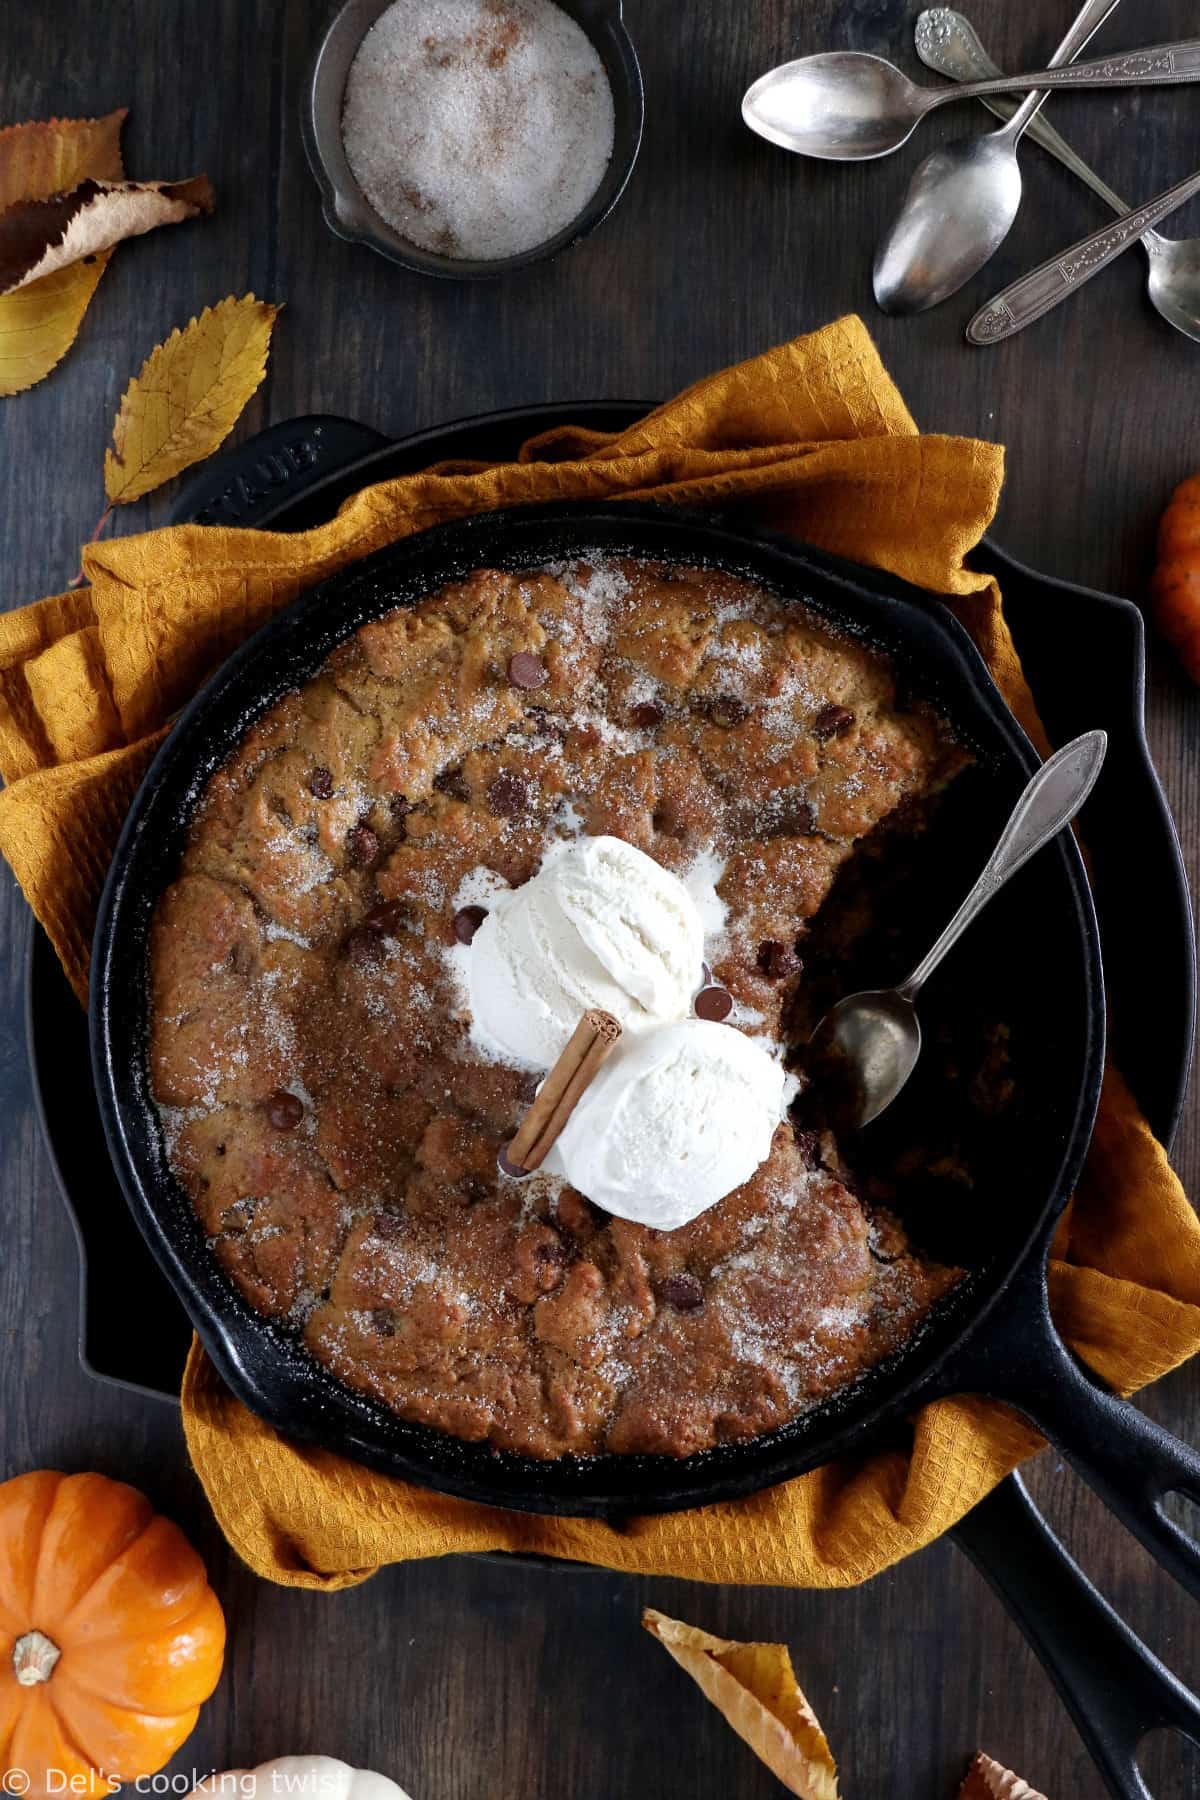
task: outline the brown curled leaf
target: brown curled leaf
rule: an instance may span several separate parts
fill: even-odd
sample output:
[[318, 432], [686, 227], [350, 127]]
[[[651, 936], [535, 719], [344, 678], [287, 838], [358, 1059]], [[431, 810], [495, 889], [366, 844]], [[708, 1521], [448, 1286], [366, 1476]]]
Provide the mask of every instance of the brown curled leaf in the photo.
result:
[[784, 1645], [723, 1640], [648, 1608], [643, 1614], [643, 1625], [687, 1672], [729, 1724], [789, 1791], [805, 1800], [838, 1800], [836, 1765], [822, 1729], [795, 1678], [788, 1650]]
[[128, 238], [214, 210], [214, 195], [206, 177], [200, 176], [181, 182], [100, 182], [88, 177], [67, 193], [36, 201], [18, 201], [0, 214], [0, 297], [72, 264], [105, 251]]
[[105, 486], [109, 502], [123, 504], [138, 499], [219, 447], [263, 379], [272, 329], [279, 309], [250, 295], [238, 299], [231, 296], [208, 309], [154, 350], [125, 392], [114, 425], [114, 446], [105, 457]]
[[1044, 1796], [1033, 1789], [1014, 1773], [980, 1751], [972, 1760], [959, 1793], [958, 1800], [1045, 1800]]
[[122, 108], [101, 118], [31, 121], [0, 129], [0, 212], [19, 201], [40, 201], [74, 188], [86, 178], [107, 182], [121, 182], [124, 173], [119, 139], [128, 109]]

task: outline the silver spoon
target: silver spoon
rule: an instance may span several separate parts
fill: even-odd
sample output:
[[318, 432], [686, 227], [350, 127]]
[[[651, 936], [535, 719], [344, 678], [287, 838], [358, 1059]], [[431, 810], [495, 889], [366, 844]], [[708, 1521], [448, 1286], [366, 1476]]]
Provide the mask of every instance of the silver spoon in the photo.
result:
[[1200, 191], [1200, 170], [1114, 223], [1089, 235], [1051, 258], [998, 293], [975, 314], [966, 328], [967, 340], [976, 345], [990, 345], [1011, 337], [1064, 301], [1139, 240], [1142, 235]]
[[[1152, 304], [1167, 322], [1192, 339], [1200, 341], [1200, 238], [1173, 239], [1151, 229], [1140, 236], [1149, 261], [1148, 293]], [[990, 77], [1001, 72], [986, 52], [971, 22], [952, 8], [938, 7], [922, 12], [916, 25], [916, 49], [926, 66], [960, 83]], [[1039, 116], [1029, 126], [1029, 135], [1102, 199], [1118, 216], [1127, 217], [1131, 207], [1103, 181], [1048, 122]], [[982, 101], [1001, 119], [1008, 120], [1016, 109], [1013, 100], [999, 98]]]
[[825, 52], [789, 62], [767, 72], [747, 90], [742, 103], [743, 119], [752, 130], [771, 142], [804, 155], [831, 160], [864, 160], [882, 157], [903, 146], [925, 114], [952, 101], [1026, 89], [1134, 87], [1200, 81], [1200, 38], [1061, 67], [1062, 51], [1049, 68], [1013, 77], [998, 73], [956, 90], [918, 86], [887, 60], [864, 52]]
[[873, 1121], [894, 1101], [915, 1067], [921, 1048], [921, 1032], [914, 1003], [922, 986], [957, 940], [1010, 877], [1066, 826], [1083, 804], [1098, 778], [1107, 747], [1107, 735], [1098, 729], [1080, 736], [1053, 755], [1029, 782], [1013, 812], [988, 863], [940, 937], [911, 975], [895, 989], [862, 992], [844, 998], [820, 1021], [811, 1039], [809, 1061], [816, 1079], [821, 1079], [822, 1066], [831, 1074], [844, 1125], [853, 1128]]
[[[879, 305], [885, 312], [911, 314], [932, 307], [956, 291], [989, 260], [1008, 234], [1021, 201], [1022, 183], [1017, 158], [1019, 139], [1048, 96], [1044, 91], [1029, 94], [1006, 125], [996, 132], [951, 142], [925, 160], [914, 175], [900, 213], [876, 256], [873, 288]], [[1114, 9], [1118, 0], [1087, 0], [1051, 63], [1069, 64]]]

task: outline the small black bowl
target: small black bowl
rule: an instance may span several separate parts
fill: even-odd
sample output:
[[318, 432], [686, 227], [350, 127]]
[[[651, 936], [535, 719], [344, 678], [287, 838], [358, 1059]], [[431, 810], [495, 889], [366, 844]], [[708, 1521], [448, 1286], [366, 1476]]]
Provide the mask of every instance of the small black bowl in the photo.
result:
[[393, 229], [370, 204], [351, 171], [342, 137], [343, 98], [349, 70], [363, 38], [391, 0], [345, 0], [330, 22], [317, 51], [303, 98], [302, 128], [307, 157], [322, 193], [325, 221], [337, 237], [366, 244], [391, 261], [415, 271], [447, 279], [474, 280], [494, 278], [556, 256], [592, 232], [613, 209], [628, 183], [641, 146], [644, 115], [644, 91], [639, 62], [622, 18], [623, 0], [556, 0], [556, 4], [582, 27], [598, 52], [611, 87], [615, 111], [613, 152], [603, 179], [583, 210], [561, 232], [513, 257], [484, 260], [452, 258], [424, 250]]

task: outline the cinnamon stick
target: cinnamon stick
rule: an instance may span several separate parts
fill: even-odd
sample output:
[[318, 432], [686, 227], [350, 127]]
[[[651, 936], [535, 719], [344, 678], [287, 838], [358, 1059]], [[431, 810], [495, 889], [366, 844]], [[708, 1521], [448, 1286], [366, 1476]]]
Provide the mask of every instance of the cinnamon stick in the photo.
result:
[[540, 1166], [574, 1109], [620, 1036], [623, 1028], [614, 1016], [596, 1008], [586, 1013], [539, 1090], [515, 1136], [503, 1152], [509, 1165], [530, 1173]]

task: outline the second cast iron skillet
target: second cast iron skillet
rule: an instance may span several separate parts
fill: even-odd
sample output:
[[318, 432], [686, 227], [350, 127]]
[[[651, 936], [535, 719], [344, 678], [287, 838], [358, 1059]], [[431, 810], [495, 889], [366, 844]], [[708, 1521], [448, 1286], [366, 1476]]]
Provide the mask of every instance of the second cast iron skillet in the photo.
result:
[[[965, 993], [1010, 1025], [1022, 1101], [1018, 1127], [998, 1135], [995, 1158], [971, 1195], [931, 1205], [907, 1223], [925, 1248], [972, 1271], [924, 1332], [856, 1384], [771, 1435], [685, 1459], [606, 1456], [546, 1463], [471, 1445], [404, 1421], [342, 1386], [291, 1337], [251, 1311], [214, 1262], [190, 1203], [171, 1175], [151, 1100], [147, 1056], [147, 938], [155, 901], [176, 874], [190, 818], [205, 783], [256, 717], [319, 668], [335, 645], [366, 620], [421, 597], [478, 566], [527, 567], [600, 549], [745, 574], [805, 603], [885, 650], [911, 688], [937, 705], [976, 752], [976, 767], [951, 790], [953, 831], [939, 834], [937, 864], [928, 868], [924, 935], [953, 909], [1036, 761], [971, 644], [942, 606], [917, 590], [782, 541], [753, 538], [683, 514], [627, 505], [534, 509], [469, 518], [393, 546], [315, 588], [239, 650], [186, 709], [151, 768], [127, 820], [102, 899], [94, 950], [90, 1015], [95, 1078], [113, 1161], [136, 1219], [226, 1382], [243, 1401], [281, 1431], [443, 1491], [502, 1506], [608, 1517], [693, 1506], [752, 1493], [832, 1459], [903, 1438], [908, 1415], [936, 1396], [975, 1391], [1011, 1401], [1059, 1446], [1122, 1520], [1183, 1583], [1200, 1595], [1200, 1555], [1162, 1508], [1172, 1491], [1200, 1498], [1200, 1457], [1092, 1380], [1067, 1352], [1049, 1318], [1044, 1267], [1051, 1234], [1081, 1166], [1096, 1108], [1103, 1059], [1104, 1007], [1095, 922], [1081, 861], [1069, 835], [1047, 849], [1006, 889], [929, 990], [924, 1014], [933, 1031]], [[917, 1080], [888, 1117], [891, 1131], [920, 1131], [920, 1110], [938, 1102]], [[903, 973], [917, 943], [898, 940], [881, 985]]]

